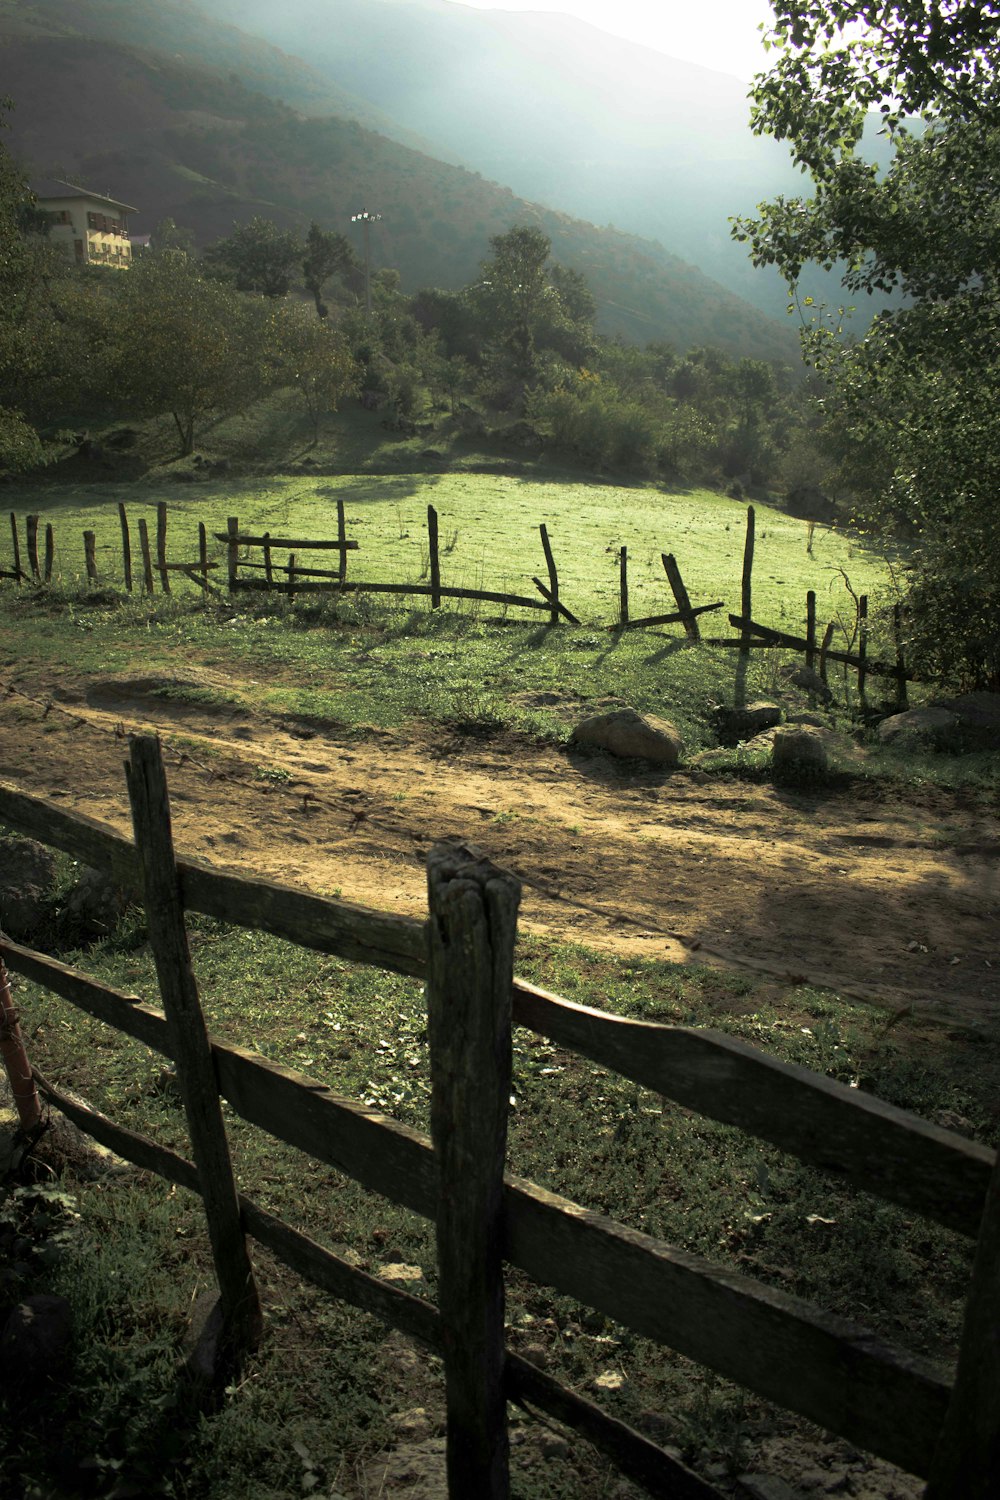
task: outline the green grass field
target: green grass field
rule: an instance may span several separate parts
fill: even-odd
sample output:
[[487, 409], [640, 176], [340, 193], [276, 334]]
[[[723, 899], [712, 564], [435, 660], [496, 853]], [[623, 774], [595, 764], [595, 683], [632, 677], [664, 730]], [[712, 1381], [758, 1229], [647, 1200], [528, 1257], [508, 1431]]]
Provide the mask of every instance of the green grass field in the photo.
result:
[[[195, 561], [199, 520], [212, 533], [225, 531], [227, 516], [238, 516], [242, 529], [298, 538], [331, 539], [337, 536], [337, 500], [344, 501], [349, 536], [360, 546], [349, 558], [349, 578], [377, 582], [427, 582], [427, 505], [437, 509], [443, 583], [534, 595], [532, 575], [548, 580], [538, 527], [545, 522], [555, 554], [563, 602], [587, 624], [611, 624], [618, 618], [619, 549], [628, 547], [631, 616], [668, 613], [675, 607], [661, 563], [661, 553], [674, 553], [694, 605], [724, 601], [727, 610], [738, 611], [747, 507], [708, 489], [671, 493], [655, 488], [458, 471], [442, 474], [281, 476], [180, 485], [159, 480], [124, 487], [76, 485], [8, 492], [8, 508], [18, 514], [25, 565], [23, 517], [29, 508], [54, 528], [57, 579], [73, 587], [85, 579], [82, 532], [95, 531], [100, 580], [119, 587], [124, 579], [117, 503], [124, 500], [130, 520], [134, 574], [140, 578], [138, 520], [144, 518], [154, 538], [157, 501], [168, 505], [168, 556], [171, 561]], [[804, 626], [806, 591], [816, 590], [818, 620], [855, 617], [843, 573], [857, 593], [883, 594], [891, 584], [885, 558], [848, 533], [816, 527], [809, 555], [807, 524], [773, 507], [757, 505], [753, 613], [763, 623], [797, 632]], [[299, 565], [329, 566], [329, 554], [298, 551]], [[709, 633], [728, 634], [724, 610], [702, 622]], [[225, 564], [224, 544], [210, 540], [210, 557]], [[6, 535], [1, 556], [10, 560], [10, 535]], [[173, 588], [195, 587], [174, 574]]]

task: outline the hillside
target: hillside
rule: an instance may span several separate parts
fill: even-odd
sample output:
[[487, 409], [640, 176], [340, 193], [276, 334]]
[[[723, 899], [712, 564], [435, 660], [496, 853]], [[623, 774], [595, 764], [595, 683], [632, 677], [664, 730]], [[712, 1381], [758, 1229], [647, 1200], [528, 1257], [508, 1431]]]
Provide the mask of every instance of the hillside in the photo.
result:
[[[239, 78], [158, 53], [73, 35], [68, 24], [55, 35], [56, 7], [7, 5], [0, 12], [5, 76], [0, 85], [16, 97], [7, 143], [32, 174], [68, 177], [136, 204], [142, 213], [133, 226], [146, 231], [165, 215], [192, 229], [201, 244], [230, 231], [233, 223], [259, 213], [304, 228], [313, 217], [325, 227], [348, 229], [351, 214], [367, 204], [385, 216], [373, 239], [373, 261], [399, 268], [405, 290], [431, 284], [452, 289], [473, 280], [491, 237], [518, 222], [534, 222], [552, 239], [555, 258], [583, 272], [597, 298], [601, 331], [641, 342], [664, 338], [680, 348], [709, 342], [741, 355], [794, 360], [796, 348], [789, 327], [767, 318], [661, 247], [528, 202], [483, 177], [400, 144], [349, 119], [306, 116], [247, 87]], [[26, 18], [51, 22], [50, 31], [27, 34]], [[86, 8], [72, 8], [79, 21]]]

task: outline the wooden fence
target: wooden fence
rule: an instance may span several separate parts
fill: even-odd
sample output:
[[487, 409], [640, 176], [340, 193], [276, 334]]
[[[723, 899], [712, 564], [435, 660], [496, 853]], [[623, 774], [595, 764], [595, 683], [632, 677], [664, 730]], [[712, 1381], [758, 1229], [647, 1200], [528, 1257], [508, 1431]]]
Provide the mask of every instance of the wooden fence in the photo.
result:
[[[343, 499], [337, 499], [337, 539], [295, 539], [240, 531], [238, 516], [228, 518], [226, 531], [212, 533], [215, 540], [226, 545], [228, 591], [276, 591], [292, 598], [301, 593], [366, 593], [430, 598], [431, 609], [439, 609], [444, 599], [462, 599], [549, 612], [550, 623], [581, 623], [561, 599], [558, 573], [546, 525], [538, 526], [549, 580], [531, 577], [538, 596], [447, 585], [442, 582], [438, 511], [427, 506], [427, 583], [363, 581], [347, 578], [347, 555], [360, 549], [358, 541], [347, 537]], [[706, 638], [706, 644], [739, 650], [743, 676], [751, 650], [779, 648], [803, 653], [806, 665], [826, 683], [828, 662], [840, 663], [856, 671], [859, 696], [863, 698], [869, 675], [895, 679], [897, 703], [907, 704], [907, 682], [913, 679], [902, 654], [900, 606], [893, 609], [894, 664], [868, 657], [868, 596], [855, 599], [857, 650], [839, 651], [831, 647], [837, 624], [831, 620], [818, 642], [815, 590], [806, 595], [806, 636], [801, 637], [755, 622], [752, 617], [752, 575], [755, 546], [755, 510], [748, 505], [742, 572], [740, 613], [727, 616], [738, 636]], [[634, 617], [630, 613], [627, 545], [619, 549], [619, 604], [617, 620], [607, 629], [618, 632], [679, 623], [692, 643], [700, 640], [699, 616], [725, 608], [722, 601], [693, 606], [674, 555], [661, 553], [661, 561], [677, 608], [672, 612]], [[145, 518], [138, 523], [142, 568], [142, 588], [151, 595], [158, 577], [161, 590], [170, 593], [170, 572], [180, 572], [207, 592], [216, 592], [208, 574], [221, 566], [208, 558], [206, 527], [199, 522], [198, 558], [188, 562], [167, 561], [167, 504], [158, 502], [155, 541], [155, 561]], [[38, 554], [39, 516], [26, 516], [25, 534], [28, 569], [22, 566], [17, 517], [10, 513], [13, 568], [0, 571], [0, 578], [39, 583], [51, 581], [54, 551], [52, 526], [46, 526], [44, 568]], [[125, 505], [118, 504], [125, 589], [133, 591], [131, 533]], [[336, 569], [302, 565], [298, 555], [305, 551], [334, 551], [339, 555]], [[85, 531], [84, 554], [88, 583], [99, 584], [94, 532]], [[275, 560], [276, 553], [288, 555], [285, 564]], [[260, 560], [245, 554], [260, 549]]]
[[[512, 975], [519, 883], [462, 844], [437, 845], [428, 860], [429, 920], [403, 918], [228, 873], [175, 855], [159, 741], [136, 736], [127, 769], [135, 843], [96, 822], [0, 784], [0, 822], [101, 869], [143, 896], [163, 1003], [162, 1012], [20, 944], [0, 943], [8, 967], [175, 1060], [189, 1125], [193, 1163], [70, 1098], [37, 1074], [39, 1091], [83, 1129], [125, 1158], [202, 1194], [230, 1348], [243, 1350], [260, 1336], [260, 1312], [245, 1235], [260, 1241], [303, 1276], [421, 1341], [444, 1357], [450, 1495], [508, 1496], [505, 1400], [526, 1400], [579, 1430], [653, 1495], [705, 1499], [716, 1492], [674, 1457], [504, 1347], [503, 1262], [930, 1481], [928, 1498], [995, 1496], [1000, 1417], [995, 1317], [1000, 1286], [1000, 1180], [992, 1151], [846, 1086], [712, 1032], [615, 1017], [558, 998]], [[504, 1172], [512, 1025], [523, 1026], [693, 1110], [752, 1134], [843, 1180], [979, 1241], [955, 1386], [926, 1361], [794, 1296], [754, 1282]], [[316, 1080], [209, 1037], [204, 1027], [185, 929], [186, 909], [275, 934], [307, 947], [427, 980], [432, 1097], [432, 1139], [333, 1093]], [[242, 1118], [435, 1222], [440, 1272], [437, 1308], [356, 1269], [236, 1192], [219, 1097]]]

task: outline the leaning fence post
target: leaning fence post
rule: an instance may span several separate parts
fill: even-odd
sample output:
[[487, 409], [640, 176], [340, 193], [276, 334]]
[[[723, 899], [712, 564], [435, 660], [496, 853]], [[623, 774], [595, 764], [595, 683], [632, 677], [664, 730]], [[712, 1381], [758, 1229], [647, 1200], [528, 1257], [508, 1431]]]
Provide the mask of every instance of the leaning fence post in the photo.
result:
[[40, 574], [38, 555], [38, 529], [39, 519], [38, 515], [27, 515], [26, 520], [26, 533], [28, 557], [32, 575], [35, 580], [39, 580]]
[[239, 555], [239, 525], [237, 517], [228, 517], [227, 522], [227, 553], [228, 575], [228, 588], [230, 593], [235, 592], [237, 587], [237, 574]]
[[623, 627], [627, 625], [629, 620], [629, 606], [627, 548], [626, 544], [621, 546], [619, 556], [619, 624]]
[[144, 589], [148, 595], [152, 595], [154, 591], [154, 581], [147, 522], [144, 518], [140, 518], [139, 523], [140, 548], [142, 557]]
[[502, 1196], [511, 1074], [511, 987], [520, 885], [515, 877], [494, 867], [478, 848], [442, 842], [433, 848], [428, 860], [428, 1009], [432, 1088], [431, 1123], [439, 1179], [437, 1250], [446, 1388], [448, 1488], [453, 1500], [507, 1500], [509, 1493], [508, 1445], [504, 1388], [504, 1292], [502, 1254]]
[[339, 558], [338, 571], [338, 584], [342, 588], [346, 582], [347, 576], [347, 550], [346, 521], [344, 503], [343, 498], [337, 498], [338, 535]]
[[689, 640], [696, 642], [700, 640], [700, 631], [697, 618], [693, 611], [688, 593], [683, 581], [679, 567], [673, 554], [661, 554], [661, 560], [679, 612], [682, 617], [682, 624]]
[[45, 533], [44, 576], [44, 582], [51, 583], [54, 561], [54, 532], [51, 524], [46, 524]]
[[88, 583], [96, 585], [99, 581], [96, 564], [96, 534], [92, 531], [88, 530], [83, 533], [86, 571]]
[[547, 530], [545, 523], [541, 523], [539, 529], [549, 577], [549, 590], [551, 606], [550, 621], [552, 625], [558, 624], [560, 619], [559, 602], [559, 584], [557, 570]]
[[755, 540], [755, 511], [753, 505], [748, 505], [741, 588], [741, 615], [743, 620], [737, 666], [734, 696], [737, 705], [744, 705], [746, 701], [746, 680], [749, 668], [752, 636], [749, 627], [752, 616], [752, 574]]
[[258, 1342], [260, 1330], [260, 1304], [241, 1221], [237, 1193], [221, 1109], [216, 1071], [190, 956], [177, 868], [175, 863], [166, 779], [159, 740], [154, 736], [132, 736], [126, 771], [136, 844], [143, 883], [147, 925], [174, 1058], [205, 1209], [220, 1295], [223, 1328], [222, 1371]]
[[805, 666], [808, 671], [813, 671], [816, 653], [816, 592], [810, 589], [807, 593], [807, 622], [806, 633], [807, 647], [805, 655]]

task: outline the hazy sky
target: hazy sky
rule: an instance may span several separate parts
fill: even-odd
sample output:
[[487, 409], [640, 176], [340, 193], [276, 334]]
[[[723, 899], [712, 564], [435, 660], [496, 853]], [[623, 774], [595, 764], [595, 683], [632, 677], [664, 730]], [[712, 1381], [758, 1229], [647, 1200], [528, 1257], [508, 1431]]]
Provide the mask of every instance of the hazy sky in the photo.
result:
[[482, 9], [557, 11], [572, 14], [605, 30], [682, 59], [694, 61], [747, 80], [767, 65], [757, 25], [773, 20], [768, 0], [459, 0]]

